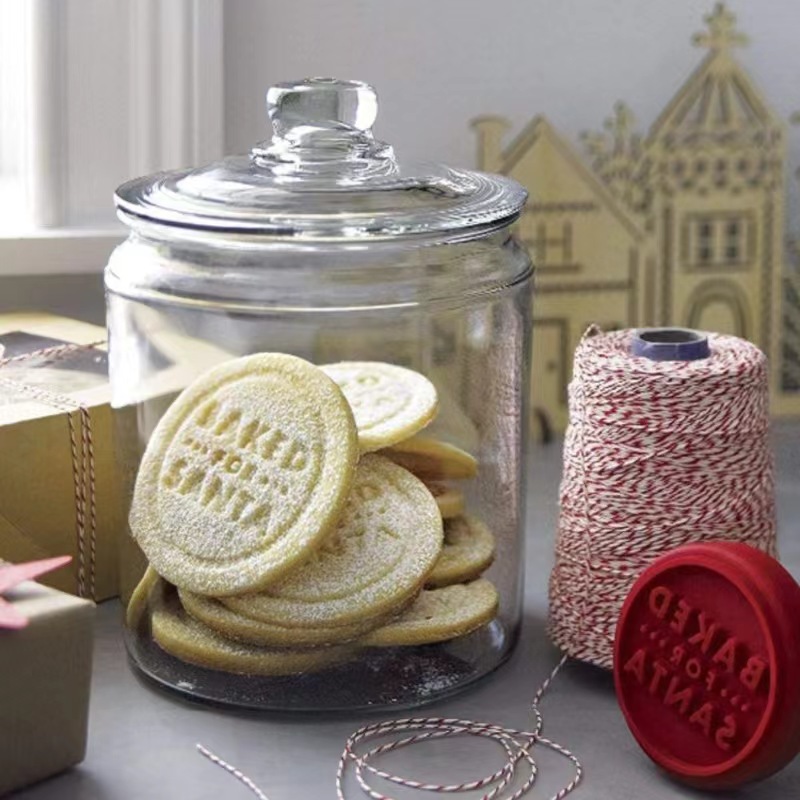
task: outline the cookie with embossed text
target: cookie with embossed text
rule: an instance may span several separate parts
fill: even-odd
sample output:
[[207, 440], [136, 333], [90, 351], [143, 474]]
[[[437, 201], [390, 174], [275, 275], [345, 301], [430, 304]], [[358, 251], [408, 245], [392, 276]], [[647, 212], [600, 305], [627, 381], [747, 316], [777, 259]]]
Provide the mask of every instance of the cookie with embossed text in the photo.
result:
[[380, 362], [342, 362], [321, 367], [340, 387], [351, 406], [356, 420], [360, 447], [365, 452], [374, 451], [407, 439], [430, 423], [436, 415], [438, 407], [438, 397], [435, 387], [426, 377], [410, 369]]
[[299, 358], [281, 354], [258, 354], [223, 363], [198, 378], [174, 401], [154, 430], [139, 468], [129, 520], [132, 533], [157, 573], [173, 584], [201, 594], [218, 596], [254, 591], [281, 578], [304, 561], [335, 527], [349, 496], [359, 452], [355, 423], [350, 407], [338, 386], [319, 369]]
[[259, 593], [222, 598], [223, 603], [237, 613], [275, 625], [315, 628], [349, 625], [390, 612], [408, 602], [421, 588], [442, 551], [443, 523], [436, 502], [423, 483], [408, 472], [387, 459], [373, 454], [362, 457], [357, 468], [352, 493], [339, 524], [303, 566]]

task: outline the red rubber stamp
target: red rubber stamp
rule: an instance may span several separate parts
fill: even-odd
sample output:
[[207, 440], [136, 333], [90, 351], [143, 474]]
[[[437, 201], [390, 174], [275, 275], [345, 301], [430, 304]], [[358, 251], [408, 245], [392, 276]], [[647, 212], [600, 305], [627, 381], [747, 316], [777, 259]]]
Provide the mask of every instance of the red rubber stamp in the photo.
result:
[[800, 750], [800, 586], [774, 558], [743, 544], [717, 542], [682, 546], [655, 561], [638, 579], [624, 603], [617, 627], [614, 658], [615, 683], [620, 706], [635, 739], [654, 762], [680, 780], [699, 787], [722, 790], [763, 778], [784, 767]]

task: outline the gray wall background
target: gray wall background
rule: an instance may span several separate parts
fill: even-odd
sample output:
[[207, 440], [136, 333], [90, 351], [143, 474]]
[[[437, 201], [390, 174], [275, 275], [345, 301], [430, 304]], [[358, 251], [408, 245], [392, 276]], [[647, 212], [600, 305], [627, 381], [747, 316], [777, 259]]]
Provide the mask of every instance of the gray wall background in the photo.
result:
[[[693, 33], [704, 29], [703, 17], [713, 9], [713, 0], [381, 0], [293, 0], [289, 2], [227, 0], [224, 10], [225, 38], [225, 132], [227, 152], [241, 152], [268, 135], [263, 93], [272, 82], [308, 75], [330, 75], [367, 80], [379, 89], [381, 100], [376, 135], [392, 142], [402, 159], [433, 159], [470, 167], [475, 164], [475, 141], [469, 126], [470, 119], [484, 113], [504, 114], [513, 122], [512, 136], [536, 113], [543, 113], [574, 142], [581, 131], [600, 128], [617, 100], [623, 99], [632, 109], [644, 132], [704, 54], [689, 43]], [[737, 14], [739, 26], [752, 40], [737, 54], [775, 111], [784, 119], [800, 108], [800, 3], [795, 0], [733, 0], [728, 5]], [[39, 307], [96, 320], [103, 318], [100, 275], [0, 279], [0, 309]], [[800, 210], [797, 180], [791, 177], [788, 229], [800, 234]], [[800, 126], [788, 126], [789, 160], [793, 172], [800, 164]]]
[[28, 310], [45, 311], [75, 318], [101, 325], [105, 325], [105, 312], [103, 294], [102, 274], [85, 274], [62, 276], [12, 276], [0, 277], [0, 313], [9, 311]]
[[[617, 99], [626, 101], [644, 132], [706, 53], [690, 43], [693, 33], [706, 29], [703, 17], [712, 11], [716, 0], [421, 0], [339, 0], [294, 0], [290, 3], [266, 3], [261, 0], [239, 0], [225, 4], [226, 142], [230, 151], [244, 151], [268, 134], [263, 95], [270, 82], [309, 75], [328, 75], [366, 80], [378, 88], [381, 99], [376, 135], [392, 142], [401, 158], [438, 160], [465, 166], [475, 165], [475, 142], [468, 121], [481, 114], [500, 114], [513, 121], [512, 136], [534, 115], [543, 113], [575, 142], [581, 130], [600, 129]], [[736, 54], [777, 114], [785, 119], [800, 108], [800, 2], [792, 0], [732, 0], [726, 4], [751, 42]], [[789, 129], [790, 164], [800, 167], [800, 125]]]

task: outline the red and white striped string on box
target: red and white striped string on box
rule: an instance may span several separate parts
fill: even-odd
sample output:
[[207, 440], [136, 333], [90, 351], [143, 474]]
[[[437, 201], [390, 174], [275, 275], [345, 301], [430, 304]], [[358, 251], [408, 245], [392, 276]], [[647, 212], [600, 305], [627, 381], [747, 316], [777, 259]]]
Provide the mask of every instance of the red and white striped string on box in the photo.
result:
[[710, 357], [693, 361], [655, 361], [631, 355], [632, 330], [603, 333], [591, 328], [576, 350], [569, 394], [570, 424], [566, 435], [555, 565], [550, 579], [550, 636], [568, 655], [610, 669], [616, 622], [622, 603], [636, 577], [658, 556], [688, 542], [719, 540], [744, 542], [774, 555], [776, 548], [773, 468], [769, 446], [768, 380], [766, 358], [754, 344], [732, 336], [709, 334]]

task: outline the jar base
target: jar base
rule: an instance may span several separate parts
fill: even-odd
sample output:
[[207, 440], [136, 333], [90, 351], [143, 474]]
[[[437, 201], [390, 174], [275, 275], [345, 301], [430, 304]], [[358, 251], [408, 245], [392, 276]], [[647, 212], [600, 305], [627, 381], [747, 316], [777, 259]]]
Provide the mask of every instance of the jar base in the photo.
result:
[[126, 643], [131, 663], [149, 682], [191, 701], [234, 709], [271, 712], [360, 712], [411, 709], [446, 698], [467, 688], [505, 662], [512, 652], [518, 637], [518, 628], [510, 628], [500, 620], [496, 620], [475, 633], [446, 643], [413, 647], [374, 649], [368, 657], [316, 673], [277, 677], [249, 676], [216, 671], [186, 663], [168, 654], [141, 632], [125, 631]]

